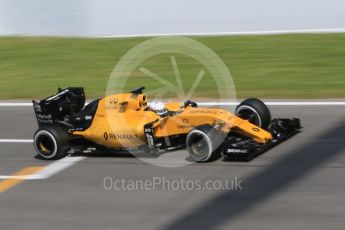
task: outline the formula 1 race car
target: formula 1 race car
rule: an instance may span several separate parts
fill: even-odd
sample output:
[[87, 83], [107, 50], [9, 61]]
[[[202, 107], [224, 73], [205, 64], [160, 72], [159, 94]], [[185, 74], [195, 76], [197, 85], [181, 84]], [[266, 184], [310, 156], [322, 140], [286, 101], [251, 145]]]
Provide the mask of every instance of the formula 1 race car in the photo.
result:
[[207, 162], [218, 158], [223, 154], [226, 159], [238, 159], [249, 160], [268, 149], [297, 133], [301, 127], [299, 119], [271, 119], [270, 111], [263, 102], [255, 98], [250, 98], [243, 101], [237, 106], [234, 114], [223, 109], [198, 107], [197, 103], [189, 100], [183, 103], [164, 103], [159, 101], [148, 103], [142, 87], [125, 94], [116, 94], [95, 100], [85, 106], [85, 98], [84, 89], [75, 87], [61, 90], [56, 94], [38, 102], [32, 101], [39, 128], [34, 135], [34, 147], [39, 157], [43, 159], [58, 159], [71, 154], [96, 153], [103, 152], [118, 153], [123, 151], [132, 153], [145, 152], [152, 156], [157, 156], [161, 153], [168, 150], [186, 147], [191, 160], [198, 162]]

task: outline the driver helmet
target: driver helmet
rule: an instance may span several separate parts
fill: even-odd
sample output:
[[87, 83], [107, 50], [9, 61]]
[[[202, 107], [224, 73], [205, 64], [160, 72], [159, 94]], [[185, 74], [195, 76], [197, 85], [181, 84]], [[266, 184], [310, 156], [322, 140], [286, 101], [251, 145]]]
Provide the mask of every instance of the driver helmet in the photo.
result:
[[158, 115], [160, 116], [164, 116], [167, 115], [168, 111], [166, 108], [165, 104], [163, 102], [159, 101], [153, 101], [153, 102], [149, 104], [150, 109]]

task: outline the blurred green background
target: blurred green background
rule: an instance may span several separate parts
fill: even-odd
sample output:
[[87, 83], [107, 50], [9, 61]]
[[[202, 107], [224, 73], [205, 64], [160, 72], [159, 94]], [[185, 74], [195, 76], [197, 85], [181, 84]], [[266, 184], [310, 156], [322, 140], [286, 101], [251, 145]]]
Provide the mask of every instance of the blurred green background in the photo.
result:
[[[345, 98], [345, 33], [334, 34], [299, 34], [259, 36], [219, 36], [191, 37], [207, 46], [217, 53], [226, 64], [231, 72], [234, 79], [238, 97], [285, 98]], [[45, 97], [55, 93], [57, 87], [84, 86], [88, 98], [104, 96], [108, 79], [118, 60], [130, 49], [139, 43], [150, 38], [65, 38], [43, 37], [0, 37], [0, 99], [35, 98]], [[184, 85], [189, 88], [202, 67], [195, 60], [175, 55]], [[173, 71], [168, 55], [164, 56], [158, 55], [144, 62], [143, 66], [165, 78], [172, 79]], [[127, 84], [127, 88], [135, 88], [142, 85], [156, 87], [158, 83], [139, 71], [135, 71]], [[214, 97], [218, 94], [213, 81], [203, 81], [194, 96], [203, 98]]]

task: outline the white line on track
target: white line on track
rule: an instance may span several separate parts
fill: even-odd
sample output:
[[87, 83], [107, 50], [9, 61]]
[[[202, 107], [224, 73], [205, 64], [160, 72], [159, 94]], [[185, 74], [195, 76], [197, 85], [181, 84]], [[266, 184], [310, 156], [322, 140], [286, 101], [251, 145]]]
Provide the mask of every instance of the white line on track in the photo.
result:
[[4, 175], [0, 175], [0, 179], [22, 179], [29, 180], [46, 179], [64, 170], [82, 160], [86, 158], [84, 157], [66, 157], [64, 158], [59, 160], [52, 163], [45, 167], [41, 170], [36, 173], [31, 175], [13, 176]]
[[29, 106], [33, 106], [33, 104], [31, 103], [0, 103], [0, 106], [3, 107], [22, 107]]
[[[265, 105], [266, 104], [270, 106], [344, 106], [345, 104], [345, 102], [340, 101], [338, 102], [326, 101], [328, 102], [316, 101], [278, 101], [274, 102], [270, 101], [265, 101]], [[238, 102], [197, 102], [198, 105], [210, 106], [217, 105], [237, 105], [240, 103]]]
[[0, 139], [0, 143], [31, 143], [34, 141], [31, 139]]

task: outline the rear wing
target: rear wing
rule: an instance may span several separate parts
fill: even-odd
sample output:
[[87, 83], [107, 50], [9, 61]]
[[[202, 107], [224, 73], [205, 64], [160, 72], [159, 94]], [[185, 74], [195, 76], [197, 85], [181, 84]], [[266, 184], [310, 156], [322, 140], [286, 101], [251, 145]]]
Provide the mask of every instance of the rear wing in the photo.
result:
[[84, 106], [85, 102], [85, 98], [84, 89], [81, 87], [71, 87], [64, 89], [58, 89], [58, 93], [42, 100], [38, 102], [34, 100], [32, 101], [34, 110], [39, 127], [50, 124], [61, 123], [68, 123], [70, 117], [81, 111]]

